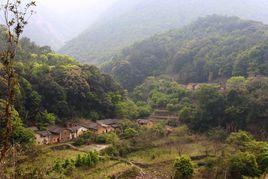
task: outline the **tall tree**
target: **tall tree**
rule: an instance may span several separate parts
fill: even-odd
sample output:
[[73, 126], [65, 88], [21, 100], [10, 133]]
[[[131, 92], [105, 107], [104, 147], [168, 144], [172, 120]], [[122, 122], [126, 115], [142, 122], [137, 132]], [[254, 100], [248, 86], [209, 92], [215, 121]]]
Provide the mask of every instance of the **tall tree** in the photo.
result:
[[0, 123], [2, 131], [1, 138], [2, 144], [0, 154], [0, 176], [4, 175], [3, 174], [4, 160], [6, 157], [8, 152], [11, 147], [11, 137], [13, 129], [12, 122], [12, 113], [15, 97], [15, 92], [17, 84], [16, 74], [14, 66], [15, 61], [20, 38], [22, 33], [30, 18], [34, 12], [32, 8], [36, 5], [35, 1], [29, 0], [30, 1], [14, 0], [6, 0], [1, 6], [0, 12], [3, 13], [4, 21], [4, 25], [6, 30], [5, 35], [6, 44], [1, 47], [0, 56], [1, 75], [0, 77], [1, 83], [3, 83], [5, 88], [4, 93], [4, 108], [0, 112]]

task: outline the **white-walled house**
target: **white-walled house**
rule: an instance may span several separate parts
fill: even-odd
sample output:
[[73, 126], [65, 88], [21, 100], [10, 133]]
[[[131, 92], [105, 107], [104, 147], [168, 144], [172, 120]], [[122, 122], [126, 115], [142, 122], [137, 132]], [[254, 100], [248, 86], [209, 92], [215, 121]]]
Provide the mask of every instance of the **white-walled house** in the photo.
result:
[[48, 131], [36, 131], [35, 134], [35, 138], [36, 144], [41, 145], [46, 145], [50, 143], [50, 137], [51, 133]]
[[85, 133], [87, 130], [88, 132], [88, 129], [82, 126], [77, 125], [77, 126], [70, 127], [67, 129], [71, 131], [71, 135], [70, 133], [71, 136], [71, 139], [74, 139], [79, 137]]

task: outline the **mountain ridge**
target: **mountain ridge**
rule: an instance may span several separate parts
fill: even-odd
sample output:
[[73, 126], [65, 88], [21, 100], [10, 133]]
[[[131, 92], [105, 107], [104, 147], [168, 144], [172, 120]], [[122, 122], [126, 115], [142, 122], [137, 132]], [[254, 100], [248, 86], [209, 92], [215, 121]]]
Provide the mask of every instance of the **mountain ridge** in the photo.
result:
[[237, 17], [230, 17], [214, 15], [199, 19], [192, 24], [181, 29], [175, 29], [163, 34], [157, 35], [124, 49], [109, 63], [104, 64], [102, 68], [104, 72], [112, 74], [125, 88], [131, 90], [141, 83], [149, 76], [156, 76], [166, 74], [172, 76], [176, 81], [181, 83], [202, 82], [207, 82], [227, 79], [233, 76], [238, 76], [263, 75], [267, 76], [268, 66], [266, 52], [268, 45], [268, 30], [267, 26], [259, 22], [242, 20]]
[[[75, 38], [65, 44], [65, 46], [60, 49], [59, 52], [73, 56], [81, 61], [88, 63], [100, 63], [112, 57], [116, 53], [128, 46], [157, 34], [161, 33], [186, 25], [195, 20], [199, 17], [203, 17], [207, 15], [216, 14], [233, 16], [233, 15], [241, 17], [240, 18], [256, 20], [264, 22], [268, 22], [268, 14], [266, 10], [268, 7], [268, 2], [262, 0], [257, 2], [251, 0], [241, 4], [241, 0], [236, 0], [231, 3], [224, 0], [216, 1], [208, 0], [205, 2], [198, 0], [192, 0], [187, 2], [174, 0], [165, 0], [155, 1], [157, 0], [143, 1], [141, 0], [135, 3], [135, 1], [119, 1], [105, 14], [95, 24], [91, 26], [85, 31]], [[121, 2], [123, 7], [128, 7], [125, 9], [120, 9]]]

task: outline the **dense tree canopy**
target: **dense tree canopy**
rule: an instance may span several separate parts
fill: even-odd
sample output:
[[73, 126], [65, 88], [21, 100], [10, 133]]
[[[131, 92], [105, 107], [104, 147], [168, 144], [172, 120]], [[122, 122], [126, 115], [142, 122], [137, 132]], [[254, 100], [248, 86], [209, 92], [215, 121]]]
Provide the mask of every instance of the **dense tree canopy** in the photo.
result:
[[[108, 117], [116, 117], [116, 106], [117, 106], [126, 99], [124, 90], [108, 75], [102, 74], [96, 66], [83, 65], [79, 64], [76, 60], [70, 57], [52, 52], [49, 47], [40, 47], [36, 45], [28, 39], [25, 38], [20, 41], [20, 47], [16, 57], [15, 67], [19, 84], [17, 88], [16, 97], [17, 98], [15, 108], [19, 113], [22, 120], [28, 125], [37, 124], [42, 126], [47, 123], [62, 122], [71, 119], [83, 117], [83, 118], [96, 119]], [[5, 43], [4, 27], [1, 30], [1, 45]], [[0, 98], [5, 94], [1, 93], [4, 89], [1, 84], [3, 80], [0, 84], [1, 91], [0, 94]]]
[[165, 109], [180, 116], [180, 121], [188, 124], [190, 128], [199, 131], [207, 131], [213, 128], [221, 127], [230, 132], [238, 131], [239, 129], [248, 130], [259, 136], [263, 136], [267, 135], [268, 123], [268, 107], [267, 103], [268, 77], [263, 77], [245, 78], [240, 76], [231, 78], [224, 84], [208, 84], [210, 83], [199, 84], [199, 87], [195, 90], [187, 90], [186, 86], [181, 85], [173, 80], [166, 77], [159, 78], [151, 77], [147, 78], [143, 84], [135, 88], [132, 94], [133, 101], [145, 102], [149, 104], [152, 108]]
[[227, 79], [233, 76], [242, 76], [246, 77], [251, 76], [262, 75], [267, 76], [268, 69], [267, 54], [267, 27], [261, 23], [251, 21], [247, 21], [234, 17], [224, 17], [215, 15], [200, 19], [191, 25], [178, 30], [172, 30], [168, 32], [151, 38], [124, 49], [121, 54], [115, 57], [111, 62], [104, 65], [103, 70], [110, 73], [126, 88], [131, 90], [136, 86], [141, 83], [149, 76], [155, 76], [163, 74], [169, 74], [177, 81], [181, 83], [198, 82], [209, 82]]

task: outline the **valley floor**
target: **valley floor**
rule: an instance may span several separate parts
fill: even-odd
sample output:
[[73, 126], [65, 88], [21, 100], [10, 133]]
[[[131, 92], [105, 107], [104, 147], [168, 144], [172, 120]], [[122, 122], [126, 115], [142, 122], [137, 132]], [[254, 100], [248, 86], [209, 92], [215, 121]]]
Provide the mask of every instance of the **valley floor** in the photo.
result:
[[[211, 155], [215, 155], [219, 146], [204, 136], [196, 135], [190, 133], [185, 126], [174, 128], [174, 131], [170, 135], [151, 140], [152, 145], [136, 151], [128, 153], [124, 158], [116, 158], [105, 159], [92, 168], [86, 168], [76, 169], [71, 174], [62, 176], [54, 175], [56, 176], [51, 175], [47, 178], [68, 178], [91, 179], [126, 178], [137, 178], [160, 179], [171, 178], [173, 174], [173, 164], [175, 159], [181, 154], [186, 154], [190, 156], [195, 164], [195, 178], [207, 178], [202, 172], [202, 160]], [[44, 171], [53, 165], [57, 160], [70, 159], [74, 159], [78, 154], [83, 155], [84, 152], [98, 149], [100, 150], [108, 147], [104, 145], [83, 146], [78, 148], [70, 147], [70, 144], [63, 144], [51, 147], [49, 149], [46, 147], [41, 147], [42, 154], [31, 160], [29, 159], [20, 165], [20, 169], [26, 170], [29, 166], [38, 168]]]

